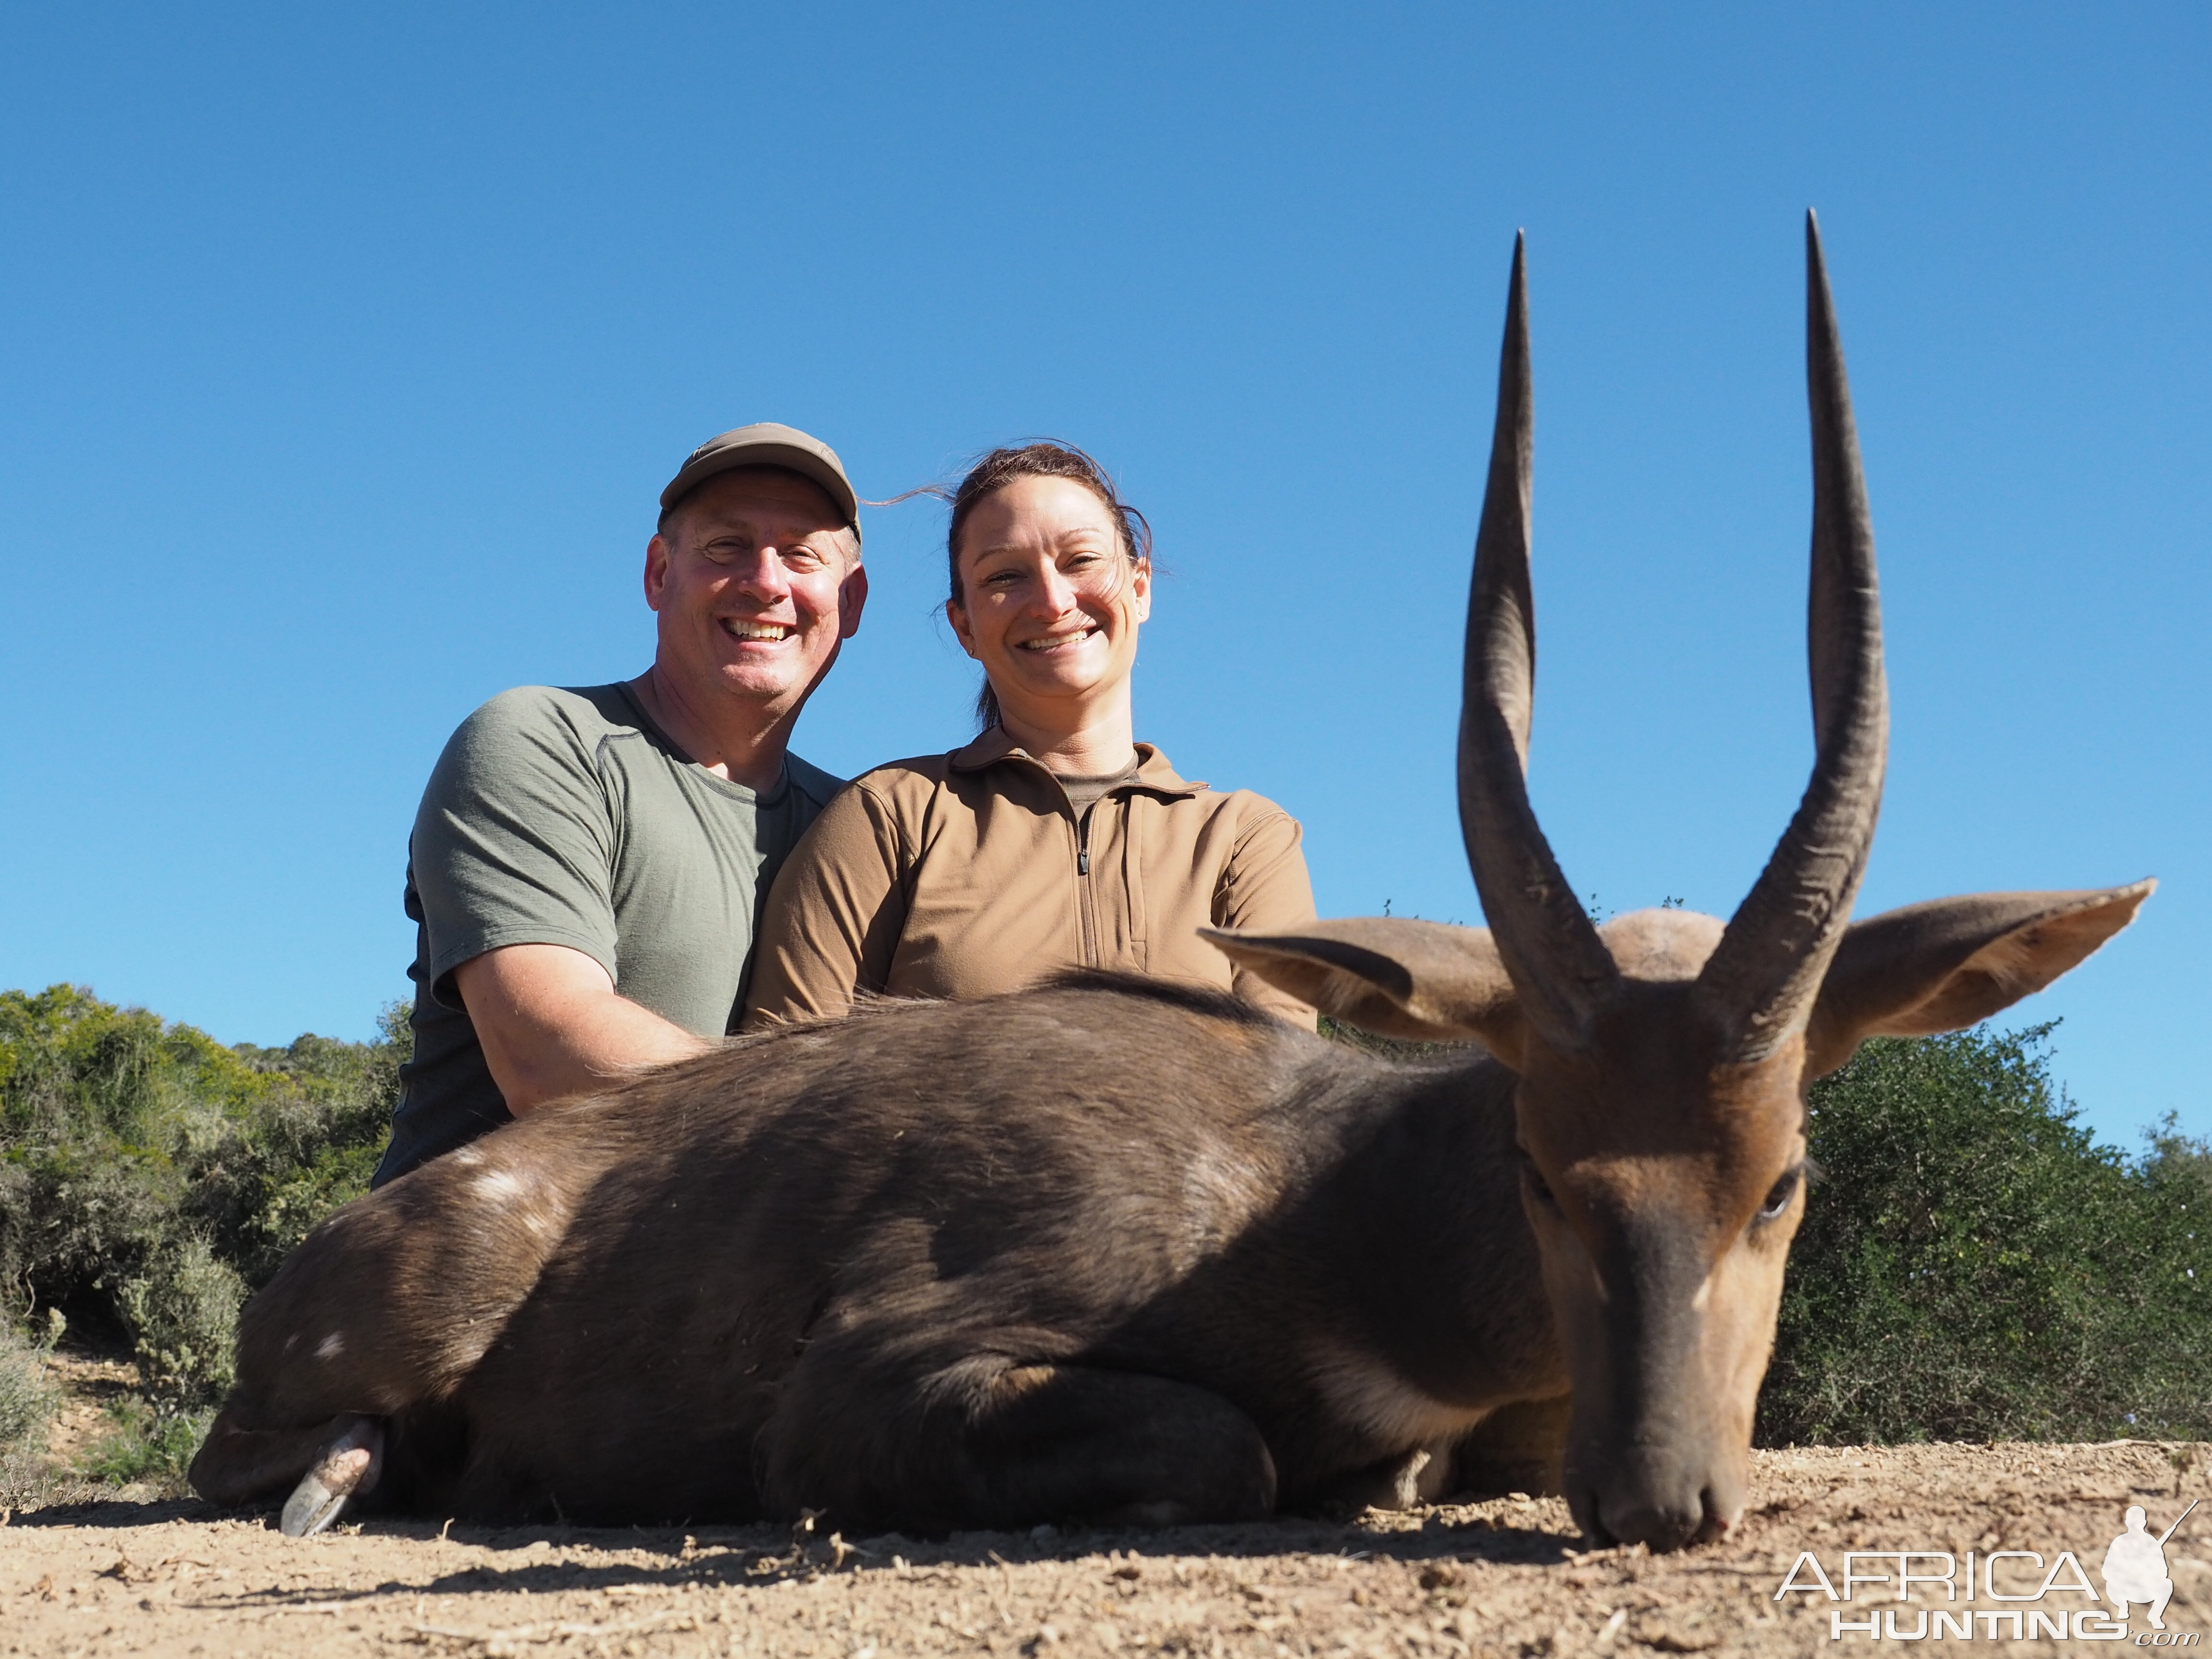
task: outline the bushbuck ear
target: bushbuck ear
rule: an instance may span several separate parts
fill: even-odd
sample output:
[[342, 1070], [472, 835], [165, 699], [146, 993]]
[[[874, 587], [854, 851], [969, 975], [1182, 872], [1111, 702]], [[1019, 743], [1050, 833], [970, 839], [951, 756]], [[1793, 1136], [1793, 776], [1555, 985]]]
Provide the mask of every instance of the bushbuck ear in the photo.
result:
[[2130, 922], [2156, 881], [2147, 879], [2111, 890], [1974, 895], [1933, 901], [1887, 912], [1849, 927], [1826, 975], [1808, 1031], [1808, 1075], [1823, 1075], [1845, 1064], [1863, 1038], [1875, 1036], [1923, 1036], [1963, 1029], [2056, 981]]
[[1479, 1040], [1508, 1066], [1518, 1065], [1523, 1027], [1516, 995], [1488, 931], [1394, 917], [1314, 921], [1295, 933], [1263, 935], [1206, 928], [1200, 933], [1246, 969], [1340, 1020], [1380, 1036], [1432, 1042]]

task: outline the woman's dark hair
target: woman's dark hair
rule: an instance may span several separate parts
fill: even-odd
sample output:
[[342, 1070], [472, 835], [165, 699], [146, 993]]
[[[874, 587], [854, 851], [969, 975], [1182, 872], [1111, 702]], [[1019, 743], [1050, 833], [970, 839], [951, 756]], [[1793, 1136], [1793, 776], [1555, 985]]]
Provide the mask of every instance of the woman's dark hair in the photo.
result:
[[[1034, 441], [1024, 445], [992, 450], [975, 463], [953, 493], [947, 538], [950, 598], [965, 606], [960, 572], [960, 545], [967, 520], [979, 501], [1018, 478], [1029, 477], [1063, 477], [1079, 483], [1097, 495], [1113, 518], [1125, 553], [1133, 566], [1150, 561], [1152, 533], [1145, 514], [1122, 499], [1112, 477], [1097, 460], [1079, 448], [1048, 441]], [[981, 730], [1000, 724], [1001, 710], [987, 676], [975, 703]]]

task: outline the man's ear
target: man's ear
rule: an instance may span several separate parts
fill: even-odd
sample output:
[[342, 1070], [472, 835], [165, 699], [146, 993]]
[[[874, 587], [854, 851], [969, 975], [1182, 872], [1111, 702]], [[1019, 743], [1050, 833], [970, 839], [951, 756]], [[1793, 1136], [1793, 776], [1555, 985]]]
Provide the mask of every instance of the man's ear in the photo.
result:
[[1885, 913], [1849, 927], [1825, 978], [1808, 1030], [1808, 1076], [1823, 1075], [1845, 1064], [1863, 1040], [1873, 1036], [1923, 1036], [1964, 1029], [2055, 981], [2130, 923], [2156, 882], [2147, 879], [2111, 890], [1976, 895], [1933, 901]]
[[665, 535], [657, 532], [648, 541], [642, 578], [645, 597], [649, 608], [657, 612], [660, 610], [673, 550]]
[[839, 636], [841, 640], [851, 638], [857, 633], [869, 589], [866, 567], [856, 562], [842, 581], [840, 591]]
[[1203, 928], [1199, 932], [1244, 969], [1335, 1018], [1380, 1036], [1431, 1042], [1479, 1041], [1508, 1066], [1518, 1066], [1524, 1035], [1517, 998], [1488, 931], [1394, 917], [1314, 921], [1293, 934], [1258, 934]]

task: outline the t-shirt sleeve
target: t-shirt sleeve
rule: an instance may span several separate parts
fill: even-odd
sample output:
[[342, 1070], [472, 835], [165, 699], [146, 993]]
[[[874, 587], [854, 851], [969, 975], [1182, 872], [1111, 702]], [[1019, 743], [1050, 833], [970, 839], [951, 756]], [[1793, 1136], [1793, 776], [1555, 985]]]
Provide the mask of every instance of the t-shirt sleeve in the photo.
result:
[[890, 805], [864, 781], [847, 787], [828, 805], [785, 862], [774, 882], [762, 924], [741, 1030], [844, 1017], [860, 994], [883, 990], [906, 919], [904, 878], [912, 860]]
[[617, 939], [611, 890], [613, 817], [590, 738], [570, 722], [541, 689], [526, 688], [497, 696], [465, 720], [441, 755], [418, 811], [410, 846], [410, 866], [422, 907], [426, 939], [425, 982], [441, 1003], [460, 1007], [449, 980], [453, 969], [490, 950], [516, 944], [556, 944], [583, 951], [617, 978]]
[[[1239, 839], [1214, 896], [1214, 923], [1218, 927], [1264, 933], [1291, 931], [1313, 920], [1316, 913], [1310, 877], [1302, 852], [1302, 830], [1297, 821], [1279, 807], [1263, 801]], [[1231, 988], [1240, 999], [1309, 1030], [1316, 1029], [1316, 1010], [1239, 964], [1233, 971]]]

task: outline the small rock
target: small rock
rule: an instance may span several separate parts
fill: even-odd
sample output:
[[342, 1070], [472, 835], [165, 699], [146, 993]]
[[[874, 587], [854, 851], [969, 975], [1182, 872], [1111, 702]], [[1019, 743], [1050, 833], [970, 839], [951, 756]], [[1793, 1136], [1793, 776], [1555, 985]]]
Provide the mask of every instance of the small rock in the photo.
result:
[[1664, 1652], [1696, 1653], [1719, 1646], [1723, 1635], [1710, 1615], [1699, 1610], [1662, 1608], [1649, 1611], [1638, 1618], [1632, 1632], [1638, 1641]]

